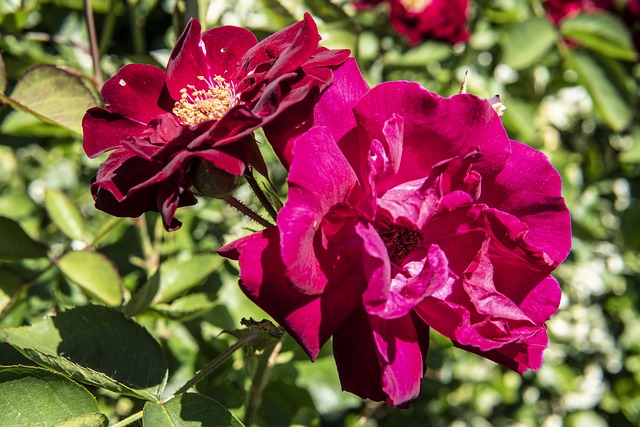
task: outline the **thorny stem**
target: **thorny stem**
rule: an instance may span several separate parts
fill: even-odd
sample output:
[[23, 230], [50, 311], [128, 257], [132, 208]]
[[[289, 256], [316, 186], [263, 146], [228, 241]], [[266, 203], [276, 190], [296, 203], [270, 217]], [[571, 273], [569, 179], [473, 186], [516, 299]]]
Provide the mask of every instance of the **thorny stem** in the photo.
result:
[[207, 375], [216, 369], [229, 357], [237, 350], [264, 336], [264, 331], [253, 331], [240, 339], [208, 364], [201, 370], [197, 372], [195, 376], [191, 379], [178, 390], [162, 402], [165, 403], [178, 395], [186, 392], [194, 386]]
[[95, 78], [98, 87], [102, 87], [103, 79], [100, 63], [100, 56], [97, 41], [96, 31], [91, 0], [84, 0], [84, 9], [88, 35], [90, 44], [90, 53], [92, 58], [94, 78]]
[[260, 216], [255, 212], [238, 200], [229, 194], [224, 200], [231, 206], [235, 208], [239, 211], [247, 216], [259, 224], [267, 228], [274, 226], [274, 224], [272, 224], [268, 221]]
[[280, 338], [273, 347], [273, 348], [265, 364], [260, 366], [257, 371], [249, 394], [249, 399], [245, 414], [244, 424], [248, 426], [252, 425], [257, 411], [260, 407], [262, 399], [262, 394], [267, 384], [275, 363], [277, 357], [282, 347], [282, 338]]
[[118, 422], [112, 425], [111, 427], [121, 427], [126, 426], [142, 418], [143, 416], [143, 410], [141, 410], [137, 412]]
[[248, 169], [244, 175], [246, 179], [254, 193], [258, 198], [260, 202], [265, 208], [271, 218], [275, 221], [277, 221], [277, 212], [266, 196], [264, 192], [257, 181], [253, 175], [252, 170]]

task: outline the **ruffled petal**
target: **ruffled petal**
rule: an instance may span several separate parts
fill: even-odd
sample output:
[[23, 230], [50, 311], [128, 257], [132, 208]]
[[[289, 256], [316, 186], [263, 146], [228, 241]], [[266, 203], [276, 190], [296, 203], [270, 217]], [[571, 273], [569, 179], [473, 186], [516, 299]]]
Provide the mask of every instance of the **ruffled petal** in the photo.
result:
[[561, 195], [561, 178], [544, 154], [519, 142], [512, 141], [512, 153], [503, 169], [493, 181], [489, 180], [483, 186], [484, 190], [479, 201], [499, 210], [504, 211], [517, 217], [528, 225], [529, 229], [526, 239], [533, 245], [545, 251], [557, 265], [565, 259], [571, 247], [571, 233], [570, 214]]
[[282, 244], [281, 252], [283, 261], [286, 266], [288, 279], [302, 292], [312, 294], [321, 293], [329, 280], [316, 255], [316, 246], [323, 244], [316, 239], [323, 219], [332, 206], [346, 201], [350, 192], [356, 183], [355, 174], [335, 144], [330, 134], [323, 128], [315, 128], [296, 141], [294, 152], [294, 159], [288, 179], [289, 186], [288, 201], [278, 215], [278, 223]]
[[[355, 126], [355, 119], [352, 113], [352, 108], [356, 103], [369, 89], [354, 59], [350, 58], [333, 72], [333, 82], [322, 95], [316, 103], [311, 102], [306, 107], [290, 109], [265, 127], [265, 133], [274, 150], [285, 167], [289, 168], [293, 159], [292, 152], [295, 138], [308, 130], [312, 126], [324, 126], [329, 131], [356, 173], [360, 173], [360, 149]], [[301, 123], [293, 128], [291, 123]]]
[[305, 13], [303, 20], [273, 34], [261, 41], [248, 51], [244, 57], [240, 69], [242, 74], [247, 75], [256, 70], [260, 65], [273, 63], [264, 78], [270, 79], [282, 74], [293, 71], [317, 51], [320, 37], [317, 31], [317, 26], [309, 14]]
[[510, 153], [510, 143], [500, 119], [489, 102], [471, 95], [456, 95], [450, 98], [443, 98], [428, 91], [418, 84], [404, 81], [381, 83], [364, 95], [354, 108], [362, 139], [366, 144], [375, 139], [382, 141], [386, 140], [383, 130], [386, 122], [396, 114], [404, 118], [404, 132], [402, 158], [397, 174], [383, 183], [379, 183], [378, 194], [405, 182], [428, 176], [432, 167], [445, 160], [467, 155], [471, 148], [477, 147], [483, 156], [473, 167], [484, 177], [498, 174], [504, 166]]
[[448, 262], [445, 254], [435, 245], [431, 245], [428, 249], [416, 250], [404, 262], [401, 270], [394, 271], [395, 275], [391, 279], [391, 283], [386, 293], [380, 291], [375, 300], [369, 292], [373, 283], [369, 282], [369, 287], [363, 298], [367, 313], [386, 319], [394, 319], [405, 316], [426, 298], [434, 294], [447, 285], [448, 275]]

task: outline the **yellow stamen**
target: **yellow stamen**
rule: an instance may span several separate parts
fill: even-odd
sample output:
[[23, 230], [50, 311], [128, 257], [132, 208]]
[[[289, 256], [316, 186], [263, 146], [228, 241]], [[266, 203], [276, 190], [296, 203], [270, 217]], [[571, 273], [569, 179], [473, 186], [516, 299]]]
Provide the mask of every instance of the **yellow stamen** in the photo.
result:
[[414, 13], [422, 13], [431, 2], [433, 0], [400, 0], [400, 2], [405, 9], [409, 12]]
[[220, 120], [227, 112], [231, 108], [236, 105], [239, 95], [236, 95], [233, 85], [226, 82], [224, 78], [220, 76], [214, 76], [213, 81], [205, 79], [203, 76], [198, 76], [199, 80], [207, 82], [209, 87], [205, 90], [197, 90], [193, 85], [189, 85], [185, 88], [181, 89], [181, 99], [175, 102], [175, 105], [172, 111], [180, 120], [185, 125], [194, 125], [205, 121], [214, 120]]

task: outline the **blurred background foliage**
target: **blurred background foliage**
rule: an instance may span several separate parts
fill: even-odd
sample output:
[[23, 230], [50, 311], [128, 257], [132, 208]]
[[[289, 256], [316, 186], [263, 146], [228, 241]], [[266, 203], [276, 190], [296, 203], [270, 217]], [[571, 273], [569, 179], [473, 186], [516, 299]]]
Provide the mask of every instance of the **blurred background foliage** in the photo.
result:
[[[562, 175], [566, 201], [573, 215], [573, 251], [556, 273], [564, 291], [560, 309], [548, 324], [550, 342], [541, 371], [519, 375], [457, 348], [434, 333], [422, 396], [404, 411], [341, 392], [329, 345], [313, 365], [290, 338], [285, 338], [255, 416], [255, 425], [348, 426], [629, 426], [640, 425], [640, 124], [638, 110], [640, 67], [630, 33], [640, 31], [611, 13], [582, 14], [555, 25], [545, 16], [544, 1], [472, 0], [469, 15], [470, 41], [453, 45], [431, 40], [412, 46], [389, 25], [386, 4], [360, 12], [345, 0], [92, 0], [100, 54], [99, 73], [92, 63], [82, 0], [5, 0], [0, 3], [0, 101], [0, 117], [0, 328], [28, 325], [61, 310], [93, 303], [122, 308], [158, 340], [169, 365], [169, 390], [175, 390], [236, 340], [222, 331], [238, 329], [241, 317], [266, 318], [237, 289], [238, 267], [214, 255], [220, 245], [259, 227], [219, 201], [205, 200], [178, 213], [184, 227], [173, 233], [164, 232], [156, 214], [133, 219], [116, 219], [95, 210], [88, 187], [103, 157], [91, 161], [83, 153], [79, 121], [86, 108], [99, 102], [98, 86], [125, 63], [140, 62], [164, 66], [176, 38], [190, 16], [198, 17], [207, 29], [221, 24], [246, 26], [261, 38], [301, 18], [305, 10], [315, 15], [325, 46], [351, 49], [370, 84], [401, 79], [417, 81], [444, 97], [458, 92], [467, 71], [467, 91], [486, 98], [498, 94], [508, 107], [503, 119], [510, 136], [545, 152]], [[242, 419], [260, 357], [240, 352], [196, 386], [199, 393], [214, 398]], [[141, 409], [144, 400], [95, 387], [88, 388], [112, 423]], [[262, 144], [279, 198], [286, 199], [285, 174], [266, 144]], [[11, 346], [0, 342], [0, 365], [34, 365]], [[237, 189], [238, 197], [251, 203], [251, 193], [246, 184]], [[142, 292], [154, 286], [157, 292], [147, 299]]]

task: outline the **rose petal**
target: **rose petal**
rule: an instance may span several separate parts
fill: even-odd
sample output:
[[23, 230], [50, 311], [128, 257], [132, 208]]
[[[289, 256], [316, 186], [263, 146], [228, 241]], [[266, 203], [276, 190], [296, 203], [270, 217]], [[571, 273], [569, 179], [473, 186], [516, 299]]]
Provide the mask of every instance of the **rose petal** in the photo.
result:
[[[355, 127], [355, 119], [352, 113], [353, 106], [369, 88], [353, 58], [348, 58], [345, 63], [333, 72], [333, 83], [322, 95], [313, 110], [313, 103], [301, 111], [297, 108], [289, 110], [275, 121], [265, 127], [265, 134], [284, 166], [288, 169], [292, 160], [292, 151], [295, 138], [305, 132], [313, 125], [326, 127], [351, 164], [355, 172], [360, 174], [360, 150]], [[302, 123], [293, 128], [290, 123]]]
[[396, 176], [379, 185], [378, 195], [398, 184], [427, 176], [433, 166], [442, 161], [467, 154], [471, 147], [478, 147], [483, 156], [473, 167], [484, 177], [497, 174], [503, 167], [510, 152], [510, 142], [499, 118], [488, 101], [469, 95], [456, 95], [450, 98], [442, 98], [428, 91], [416, 83], [401, 81], [381, 83], [364, 95], [354, 109], [359, 127], [362, 131], [361, 137], [366, 144], [375, 139], [385, 140], [384, 124], [396, 114], [401, 114], [404, 119], [404, 137], [402, 159]]
[[400, 405], [418, 396], [420, 392], [423, 373], [423, 357], [422, 350], [427, 348], [419, 343], [419, 335], [415, 328], [410, 316], [392, 320], [380, 320], [373, 316], [369, 316], [362, 310], [356, 310], [353, 314], [334, 335], [333, 346], [338, 371], [343, 389], [356, 394], [361, 397], [379, 401], [385, 400], [392, 405]]
[[243, 55], [257, 43], [257, 39], [253, 33], [246, 29], [233, 26], [221, 26], [213, 28], [202, 33], [201, 37], [204, 44], [206, 63], [208, 67], [208, 71], [206, 75], [212, 78], [216, 76], [221, 76], [228, 82], [238, 83], [245, 75], [238, 75], [238, 65]]
[[363, 300], [367, 313], [385, 319], [394, 319], [405, 316], [426, 298], [446, 286], [449, 272], [447, 258], [437, 245], [432, 245], [427, 249], [413, 252], [409, 258], [403, 264], [402, 270], [395, 271], [395, 275], [391, 279], [391, 285], [385, 296], [382, 292], [374, 299], [371, 290], [372, 283], [370, 281], [367, 291], [363, 296]]
[[255, 303], [270, 314], [279, 323], [297, 340], [313, 361], [323, 345], [359, 304], [359, 292], [357, 286], [353, 287], [355, 277], [346, 276], [343, 283], [336, 284], [321, 295], [306, 295], [294, 290], [286, 280], [284, 272], [285, 267], [279, 255], [280, 239], [278, 230], [274, 227], [248, 236], [225, 246], [218, 250], [219, 254], [227, 258], [239, 260], [241, 268], [240, 275], [240, 286], [247, 296]]
[[192, 85], [198, 90], [208, 90], [207, 82], [198, 78], [200, 76], [205, 77], [209, 77], [208, 62], [205, 45], [202, 41], [201, 34], [201, 26], [197, 19], [191, 18], [185, 29], [176, 42], [166, 68], [166, 84], [169, 92], [174, 100], [179, 100], [181, 97], [181, 90], [187, 88], [187, 85]]
[[147, 124], [156, 116], [172, 110], [174, 102], [166, 91], [165, 84], [165, 76], [163, 70], [151, 65], [141, 64], [128, 64], [123, 67], [112, 77], [105, 82], [101, 90], [101, 96], [105, 103], [105, 108], [110, 111], [142, 124]]
[[571, 247], [571, 233], [570, 214], [561, 195], [561, 178], [544, 154], [523, 144], [512, 140], [512, 153], [503, 169], [495, 179], [484, 184], [491, 191], [484, 191], [479, 201], [499, 210], [509, 213], [517, 217], [529, 226], [529, 231], [526, 237], [527, 241], [545, 251], [557, 265], [565, 259]]
[[354, 172], [346, 161], [328, 132], [323, 128], [315, 128], [298, 139], [294, 151], [294, 159], [288, 179], [289, 185], [288, 201], [278, 215], [278, 222], [282, 243], [282, 259], [287, 268], [287, 278], [301, 291], [311, 294], [320, 293], [326, 285], [328, 280], [315, 254], [316, 236], [324, 217], [333, 205], [346, 201], [356, 181]]
[[83, 146], [86, 153], [90, 158], [94, 158], [110, 150], [118, 148], [122, 145], [122, 141], [129, 136], [138, 136], [144, 131], [146, 125], [131, 120], [102, 108], [95, 107], [88, 110], [83, 119], [82, 123], [84, 139]]

